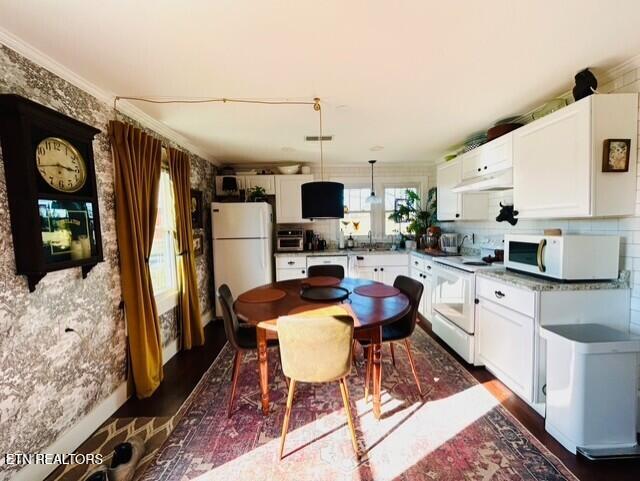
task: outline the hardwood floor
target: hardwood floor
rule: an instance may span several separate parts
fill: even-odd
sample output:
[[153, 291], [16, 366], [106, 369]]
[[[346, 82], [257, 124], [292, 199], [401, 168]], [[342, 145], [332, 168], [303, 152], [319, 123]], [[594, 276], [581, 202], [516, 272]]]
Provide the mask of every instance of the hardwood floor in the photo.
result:
[[[582, 481], [637, 481], [640, 476], [640, 461], [610, 461], [593, 463], [581, 457], [576, 457], [567, 451], [545, 431], [543, 418], [521, 400], [484, 368], [470, 366], [463, 361], [447, 346], [432, 334], [430, 324], [423, 318], [419, 325], [462, 364], [479, 382], [483, 383], [508, 411], [512, 413], [520, 422], [554, 454]], [[131, 399], [116, 412], [115, 417], [171, 416], [177, 411], [195, 387], [202, 376], [210, 366], [226, 342], [222, 321], [213, 321], [205, 327], [206, 341], [204, 346], [176, 354], [165, 366], [165, 379], [153, 396], [145, 400]]]

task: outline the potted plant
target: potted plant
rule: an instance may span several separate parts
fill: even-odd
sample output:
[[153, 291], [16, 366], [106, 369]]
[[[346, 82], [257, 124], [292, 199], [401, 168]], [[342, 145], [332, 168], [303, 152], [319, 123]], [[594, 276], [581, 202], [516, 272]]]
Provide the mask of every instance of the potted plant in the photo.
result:
[[267, 199], [266, 192], [264, 188], [259, 186], [255, 186], [247, 190], [247, 202], [265, 202]]
[[397, 200], [394, 211], [387, 217], [397, 223], [407, 223], [406, 231], [410, 235], [417, 241], [426, 233], [428, 228], [435, 224], [436, 220], [436, 195], [437, 189], [433, 188], [429, 190], [426, 204], [423, 209], [420, 196], [412, 190], [405, 190], [406, 198]]

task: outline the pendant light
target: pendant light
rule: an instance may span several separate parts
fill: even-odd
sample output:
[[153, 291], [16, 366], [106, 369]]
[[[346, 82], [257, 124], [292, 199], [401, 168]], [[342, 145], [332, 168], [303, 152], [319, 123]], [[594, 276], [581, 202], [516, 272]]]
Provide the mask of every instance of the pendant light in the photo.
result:
[[319, 98], [314, 98], [314, 110], [319, 113], [320, 170], [321, 180], [306, 183], [301, 185], [302, 213], [302, 218], [309, 219], [335, 219], [344, 217], [344, 187], [343, 183], [324, 181], [323, 150], [322, 112]]
[[366, 205], [377, 205], [382, 204], [383, 200], [382, 197], [376, 195], [374, 189], [374, 176], [373, 171], [376, 160], [370, 160], [368, 161], [371, 166], [371, 193], [369, 197], [367, 197], [365, 201]]

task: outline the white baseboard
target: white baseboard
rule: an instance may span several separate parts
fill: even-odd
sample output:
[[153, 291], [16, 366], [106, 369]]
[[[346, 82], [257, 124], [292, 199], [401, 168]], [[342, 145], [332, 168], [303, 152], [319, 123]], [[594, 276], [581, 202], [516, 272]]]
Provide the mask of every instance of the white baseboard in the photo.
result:
[[[124, 382], [108, 397], [100, 403], [87, 415], [75, 423], [74, 426], [65, 432], [52, 444], [40, 452], [53, 454], [60, 453], [72, 453], [84, 442], [121, 406], [128, 400], [127, 387], [127, 383]], [[34, 481], [43, 480], [59, 465], [27, 465], [15, 474], [10, 481]]]

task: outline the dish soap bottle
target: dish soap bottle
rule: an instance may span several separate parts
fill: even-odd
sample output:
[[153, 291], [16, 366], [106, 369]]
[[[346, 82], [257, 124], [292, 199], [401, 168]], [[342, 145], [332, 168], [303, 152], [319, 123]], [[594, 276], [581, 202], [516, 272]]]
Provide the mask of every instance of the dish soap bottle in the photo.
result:
[[351, 234], [350, 234], [348, 239], [347, 240], [347, 248], [349, 249], [353, 249], [355, 246], [355, 242]]
[[344, 249], [345, 247], [345, 242], [344, 233], [341, 228], [339, 231], [339, 236], [338, 245], [339, 249]]

